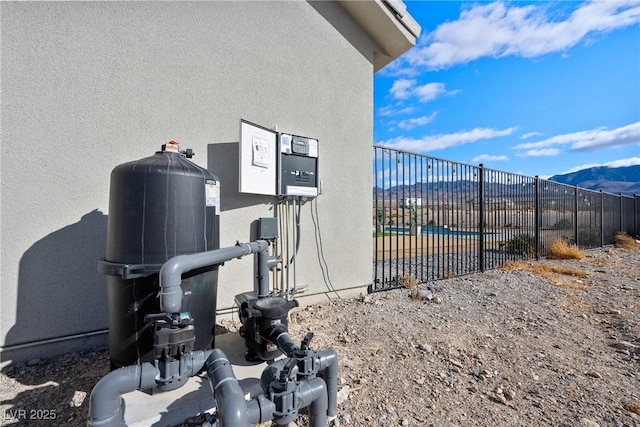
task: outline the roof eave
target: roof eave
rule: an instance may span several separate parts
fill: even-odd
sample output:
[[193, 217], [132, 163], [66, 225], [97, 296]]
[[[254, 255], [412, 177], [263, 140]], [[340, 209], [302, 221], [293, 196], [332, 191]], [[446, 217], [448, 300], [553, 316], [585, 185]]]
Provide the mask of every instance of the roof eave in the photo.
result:
[[410, 14], [406, 11], [406, 7], [401, 0], [369, 0], [365, 1], [343, 0], [338, 0], [341, 5], [364, 30], [377, 45], [374, 55], [374, 72], [376, 72], [414, 46], [421, 30], [420, 26]]

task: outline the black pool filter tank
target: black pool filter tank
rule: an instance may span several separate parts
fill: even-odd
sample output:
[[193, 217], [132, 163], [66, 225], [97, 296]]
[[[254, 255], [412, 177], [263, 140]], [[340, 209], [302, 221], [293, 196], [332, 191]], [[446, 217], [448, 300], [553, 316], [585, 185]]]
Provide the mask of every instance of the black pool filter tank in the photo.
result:
[[177, 143], [172, 141], [152, 156], [117, 166], [111, 174], [106, 258], [99, 262], [99, 270], [107, 276], [109, 321], [109, 347], [112, 368], [154, 361], [169, 347], [182, 351], [203, 350], [212, 347], [214, 338], [217, 286], [217, 266], [193, 271], [183, 276], [182, 288], [184, 292], [182, 311], [193, 319], [187, 328], [195, 329], [195, 335], [180, 342], [180, 335], [173, 334], [167, 338], [157, 338], [158, 319], [162, 318], [159, 302], [159, 273], [162, 263], [175, 256], [219, 249], [219, 182], [215, 174], [190, 162], [191, 151], [181, 152]]

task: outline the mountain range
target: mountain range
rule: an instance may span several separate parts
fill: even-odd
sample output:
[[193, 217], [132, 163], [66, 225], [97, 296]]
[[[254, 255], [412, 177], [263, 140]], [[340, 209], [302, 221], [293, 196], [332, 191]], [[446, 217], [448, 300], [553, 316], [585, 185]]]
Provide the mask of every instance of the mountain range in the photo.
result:
[[[593, 167], [570, 173], [553, 176], [547, 180], [596, 191], [601, 190], [608, 193], [628, 195], [640, 194], [640, 165], [614, 168], [608, 167]], [[428, 198], [435, 201], [471, 202], [477, 195], [478, 182], [474, 180], [458, 180], [452, 181], [418, 182], [411, 184], [393, 186], [389, 188], [373, 187], [373, 194], [374, 200], [381, 202], [385, 200], [400, 200], [406, 198]], [[531, 179], [526, 179], [521, 182], [511, 182], [509, 178], [503, 178], [496, 182], [484, 182], [484, 195], [488, 198], [532, 198], [534, 193], [533, 183]]]
[[612, 168], [603, 166], [584, 169], [570, 173], [552, 176], [549, 180], [571, 185], [576, 185], [583, 188], [594, 190], [601, 190], [607, 192], [616, 194], [621, 193], [627, 195], [640, 194], [640, 165]]

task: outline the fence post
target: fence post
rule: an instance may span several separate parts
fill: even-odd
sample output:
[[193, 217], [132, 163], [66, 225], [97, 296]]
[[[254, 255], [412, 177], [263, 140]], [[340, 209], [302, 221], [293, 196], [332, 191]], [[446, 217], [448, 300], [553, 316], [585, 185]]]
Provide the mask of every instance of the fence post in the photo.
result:
[[616, 231], [619, 232], [624, 230], [623, 221], [624, 223], [623, 214], [623, 198], [622, 193], [619, 193], [618, 198], [619, 196], [619, 230]]
[[534, 226], [535, 224], [534, 232], [535, 258], [539, 261], [540, 255], [540, 217], [539, 194], [539, 177], [536, 175], [534, 178]]
[[634, 193], [633, 194], [633, 219], [635, 223], [633, 227], [635, 236], [636, 236], [640, 235], [640, 218], [638, 218], [638, 195]]
[[484, 220], [485, 216], [484, 195], [484, 173], [483, 164], [480, 163], [478, 173], [478, 183], [479, 205], [479, 250], [478, 257], [481, 272], [485, 272], [484, 255]]
[[579, 204], [578, 197], [578, 186], [576, 185], [574, 190], [575, 194], [574, 201], [574, 240], [576, 247], [579, 247], [578, 236], [578, 208]]
[[599, 189], [600, 195], [600, 239], [601, 247], [604, 247], [604, 198], [603, 191]]

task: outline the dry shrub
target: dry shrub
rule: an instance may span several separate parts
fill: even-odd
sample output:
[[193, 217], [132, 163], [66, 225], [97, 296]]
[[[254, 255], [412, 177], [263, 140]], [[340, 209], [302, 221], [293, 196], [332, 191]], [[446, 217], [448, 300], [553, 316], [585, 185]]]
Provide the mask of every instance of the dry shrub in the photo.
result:
[[575, 245], [569, 246], [565, 241], [561, 239], [556, 239], [552, 244], [548, 255], [546, 256], [550, 259], [574, 259], [581, 260], [585, 258], [584, 253]]
[[632, 237], [628, 236], [626, 232], [618, 232], [615, 236], [615, 246], [619, 248], [628, 249], [637, 249], [638, 245]]
[[538, 263], [528, 263], [520, 261], [508, 261], [501, 269], [505, 271], [524, 271], [544, 277], [552, 282], [552, 284], [559, 287], [578, 290], [589, 290], [592, 288], [588, 285], [583, 283], [573, 282], [566, 282], [559, 279], [559, 275], [569, 276], [581, 278], [587, 278], [587, 273], [581, 270], [575, 268], [564, 266], [550, 266]]
[[417, 279], [413, 277], [408, 274], [405, 274], [398, 279], [398, 284], [402, 287], [408, 289], [413, 290], [417, 289], [418, 281]]
[[528, 263], [520, 261], [508, 261], [501, 269], [505, 271], [512, 271], [516, 270], [521, 271], [525, 271], [540, 275], [544, 275], [548, 273], [553, 273], [583, 278], [587, 277], [587, 273], [581, 270], [575, 268], [564, 266], [551, 266], [539, 263]]

